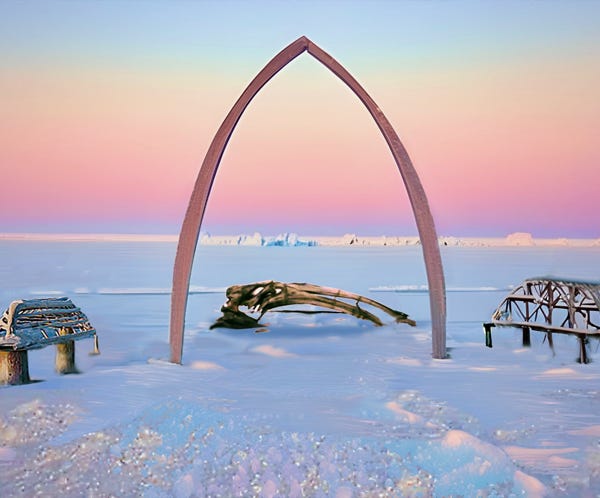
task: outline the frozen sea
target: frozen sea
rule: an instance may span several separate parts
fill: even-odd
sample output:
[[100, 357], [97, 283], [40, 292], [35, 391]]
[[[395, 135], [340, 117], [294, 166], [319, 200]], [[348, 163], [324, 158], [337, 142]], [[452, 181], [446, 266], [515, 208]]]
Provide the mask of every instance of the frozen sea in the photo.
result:
[[[67, 295], [86, 312], [99, 334], [101, 356], [90, 356], [92, 341], [77, 342], [78, 375], [59, 376], [53, 372], [54, 352], [51, 347], [29, 353], [30, 375], [40, 381], [24, 386], [0, 387], [0, 496], [129, 497], [325, 496], [329, 497], [394, 496], [597, 496], [600, 492], [600, 355], [597, 342], [590, 343], [591, 364], [577, 364], [578, 344], [574, 337], [555, 337], [555, 356], [543, 341], [543, 334], [532, 332], [532, 348], [523, 348], [518, 329], [494, 329], [494, 348], [485, 348], [482, 327], [508, 290], [527, 277], [549, 275], [600, 281], [600, 248], [537, 247], [489, 248], [442, 247], [447, 287], [449, 360], [431, 359], [431, 325], [424, 267], [420, 247], [198, 247], [187, 314], [183, 366], [169, 364], [168, 330], [171, 276], [176, 244], [169, 242], [64, 242], [0, 240], [0, 295], [3, 308], [13, 299]], [[209, 329], [224, 301], [226, 286], [269, 279], [315, 283], [363, 294], [409, 314], [417, 323], [416, 327], [390, 323], [380, 328], [344, 315], [267, 314], [268, 331]]]

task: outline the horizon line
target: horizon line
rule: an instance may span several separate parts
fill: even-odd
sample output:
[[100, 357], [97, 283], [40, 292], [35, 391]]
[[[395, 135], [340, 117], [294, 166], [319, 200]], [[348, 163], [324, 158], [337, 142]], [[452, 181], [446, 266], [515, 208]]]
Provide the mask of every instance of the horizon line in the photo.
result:
[[[168, 233], [126, 233], [104, 232], [0, 232], [0, 239], [7, 240], [24, 239], [50, 240], [54, 239], [105, 240], [111, 239], [118, 240], [177, 241], [180, 234]], [[280, 232], [276, 234], [267, 234], [257, 231], [241, 233], [219, 234], [212, 234], [208, 232], [200, 232], [198, 240], [209, 238], [223, 239], [227, 238], [255, 236], [257, 234], [263, 237], [277, 237], [283, 235], [294, 235], [300, 238], [317, 239], [341, 239], [352, 237], [367, 240], [382, 239], [386, 238], [393, 239], [420, 239], [417, 234], [406, 235], [391, 234], [369, 235], [361, 235], [355, 232], [348, 232], [341, 234], [316, 235], [302, 234], [295, 232]], [[438, 239], [482, 240], [505, 240], [509, 238], [529, 238], [540, 241], [544, 240], [551, 241], [593, 241], [600, 240], [600, 236], [596, 237], [575, 237], [559, 236], [549, 237], [545, 236], [539, 237], [529, 232], [513, 232], [502, 235], [438, 235]]]

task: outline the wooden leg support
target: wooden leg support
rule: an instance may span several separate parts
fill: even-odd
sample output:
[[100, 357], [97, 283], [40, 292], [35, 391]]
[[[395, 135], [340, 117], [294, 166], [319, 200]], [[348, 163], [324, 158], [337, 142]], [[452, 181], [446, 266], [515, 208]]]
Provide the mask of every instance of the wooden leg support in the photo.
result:
[[492, 341], [492, 335], [491, 330], [494, 325], [491, 323], [484, 323], [483, 326], [484, 326], [485, 336], [485, 345], [490, 348], [494, 347], [493, 346]]
[[553, 336], [551, 332], [549, 332], [547, 333], [548, 343], [554, 357], [556, 355], [555, 353], [553, 340]]
[[55, 369], [58, 373], [63, 374], [79, 373], [75, 364], [75, 341], [68, 341], [68, 342], [57, 344]]
[[522, 346], [525, 347], [530, 347], [531, 345], [530, 327], [522, 327]]
[[589, 358], [588, 358], [586, 345], [587, 343], [587, 338], [583, 336], [579, 336], [580, 350], [579, 363], [586, 364], [590, 362]]
[[27, 350], [23, 351], [0, 351], [0, 384], [8, 384], [13, 385], [26, 384], [30, 382], [28, 367], [28, 361]]
[[94, 340], [94, 344], [93, 351], [88, 354], [92, 355], [100, 355], [99, 345], [98, 336], [96, 335], [95, 334], [93, 338]]

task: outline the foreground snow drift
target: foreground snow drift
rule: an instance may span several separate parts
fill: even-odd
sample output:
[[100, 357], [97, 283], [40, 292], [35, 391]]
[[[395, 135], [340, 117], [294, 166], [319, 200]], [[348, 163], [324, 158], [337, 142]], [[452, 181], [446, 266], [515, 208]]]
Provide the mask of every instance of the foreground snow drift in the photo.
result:
[[3, 465], [2, 496], [195, 496], [387, 496], [478, 495], [541, 494], [545, 488], [538, 480], [517, 470], [505, 452], [464, 431], [424, 424], [417, 430], [410, 427], [414, 419], [389, 428], [377, 427], [376, 436], [348, 437], [310, 432], [292, 432], [278, 429], [276, 418], [262, 414], [245, 416], [217, 413], [200, 408], [197, 404], [180, 400], [163, 402], [149, 408], [131, 421], [91, 433], [62, 444], [47, 444], [50, 433], [62, 432], [73, 418], [73, 407], [68, 405], [45, 405], [38, 401], [21, 405], [11, 412], [1, 429], [4, 441], [14, 447], [5, 447], [0, 454]]
[[[241, 247], [200, 249], [194, 283], [205, 291], [190, 295], [183, 366], [166, 363], [169, 294], [155, 289], [168, 289], [174, 246], [146, 243], [82, 243], [2, 242], [0, 263], [5, 285], [0, 291], [3, 301], [51, 290], [93, 289], [76, 298], [99, 332], [101, 357], [86, 356], [86, 345], [78, 345], [77, 360], [82, 375], [58, 376], [52, 370], [54, 352], [49, 348], [30, 353], [31, 377], [45, 380], [25, 386], [0, 388], [0, 496], [172, 496], [181, 497], [204, 496], [573, 496], [600, 492], [600, 392], [597, 388], [600, 372], [595, 342], [589, 346], [593, 364], [577, 365], [577, 344], [570, 337], [555, 338], [556, 357], [542, 341], [542, 335], [532, 334], [532, 348], [521, 348], [519, 330], [495, 330], [493, 349], [485, 348], [481, 326], [510, 286], [531, 274], [559, 273], [579, 277], [600, 266], [598, 251], [565, 249], [445, 249], [443, 254], [449, 288], [462, 290], [448, 293], [449, 315], [448, 334], [449, 360], [432, 360], [427, 294], [421, 290], [425, 280], [419, 248], [358, 249]], [[208, 330], [225, 298], [219, 290], [231, 284], [267, 278], [295, 281], [307, 280], [368, 294], [370, 289], [395, 290], [376, 296], [389, 306], [408, 311], [418, 322], [417, 329], [392, 323], [378, 329], [347, 316], [268, 314], [268, 332]], [[136, 289], [132, 292], [99, 293], [95, 289]]]

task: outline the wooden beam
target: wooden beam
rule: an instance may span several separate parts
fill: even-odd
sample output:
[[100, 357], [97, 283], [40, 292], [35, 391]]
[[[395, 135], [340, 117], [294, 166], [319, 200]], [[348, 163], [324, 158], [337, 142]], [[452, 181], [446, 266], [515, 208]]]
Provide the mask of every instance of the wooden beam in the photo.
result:
[[532, 330], [541, 331], [548, 331], [566, 334], [582, 334], [591, 336], [600, 335], [600, 330], [572, 329], [572, 328], [553, 326], [544, 323], [528, 322], [518, 322], [494, 320], [493, 322], [495, 326], [502, 327], [528, 327]]

